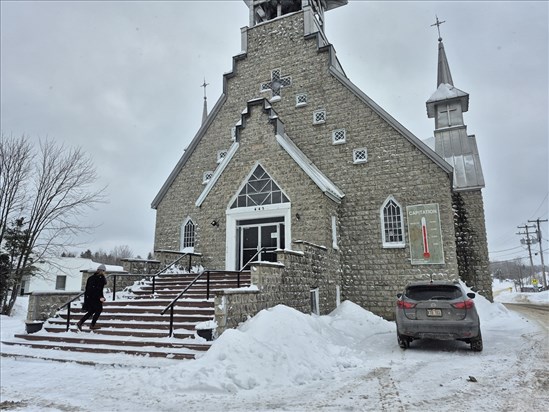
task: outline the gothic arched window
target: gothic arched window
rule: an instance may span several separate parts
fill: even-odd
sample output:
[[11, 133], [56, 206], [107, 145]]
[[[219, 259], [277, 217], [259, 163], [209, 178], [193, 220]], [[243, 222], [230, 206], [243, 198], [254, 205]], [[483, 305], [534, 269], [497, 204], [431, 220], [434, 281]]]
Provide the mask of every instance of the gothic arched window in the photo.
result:
[[381, 208], [380, 213], [382, 233], [382, 243], [384, 248], [401, 248], [405, 246], [404, 223], [403, 221], [402, 208], [394, 198], [391, 195], [385, 202]]
[[182, 226], [181, 231], [181, 249], [190, 248], [194, 248], [195, 238], [195, 224], [189, 217]]

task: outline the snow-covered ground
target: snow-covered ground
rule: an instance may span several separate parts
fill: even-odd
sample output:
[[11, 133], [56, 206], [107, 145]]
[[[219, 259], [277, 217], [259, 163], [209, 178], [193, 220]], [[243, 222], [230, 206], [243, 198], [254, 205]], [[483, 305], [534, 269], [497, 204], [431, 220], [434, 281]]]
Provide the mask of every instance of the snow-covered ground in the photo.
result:
[[[414, 342], [409, 350], [403, 351], [396, 343], [395, 324], [384, 320], [348, 301], [344, 302], [328, 316], [309, 316], [282, 305], [263, 311], [236, 330], [229, 330], [216, 340], [210, 350], [198, 360], [188, 361], [131, 357], [127, 355], [104, 356], [76, 353], [69, 356], [75, 360], [104, 360], [94, 365], [9, 356], [1, 358], [1, 409], [20, 411], [328, 411], [536, 411], [549, 410], [547, 325], [526, 319], [498, 303], [491, 303], [479, 295], [475, 300], [481, 319], [485, 350], [480, 353], [470, 351], [467, 344], [460, 342]], [[25, 299], [19, 299], [14, 317], [1, 317], [2, 340], [24, 331]], [[547, 305], [548, 292], [533, 294], [517, 294], [502, 286], [497, 299], [523, 300], [519, 295], [527, 295], [530, 302]], [[36, 351], [19, 349], [32, 357]], [[2, 353], [9, 352], [7, 345], [1, 347]]]

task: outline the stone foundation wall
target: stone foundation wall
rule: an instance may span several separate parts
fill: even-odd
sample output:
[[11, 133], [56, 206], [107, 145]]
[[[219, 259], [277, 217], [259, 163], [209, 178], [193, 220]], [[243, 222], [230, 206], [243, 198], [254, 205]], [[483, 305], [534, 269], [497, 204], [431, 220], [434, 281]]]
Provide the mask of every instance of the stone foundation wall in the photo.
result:
[[161, 267], [161, 262], [158, 260], [131, 259], [121, 259], [124, 271], [129, 273], [136, 274], [153, 274], [159, 271]]
[[337, 307], [338, 297], [337, 293], [341, 280], [338, 255], [330, 252], [327, 248], [306, 242], [300, 241], [294, 243], [295, 250], [291, 251], [287, 250], [277, 252], [277, 263], [262, 262], [253, 265], [251, 271], [251, 278], [252, 288], [241, 290], [226, 290], [217, 292], [215, 299], [215, 316], [218, 326], [217, 335], [230, 328], [234, 328], [262, 310], [281, 304], [291, 307], [304, 313], [311, 313], [311, 289], [318, 288], [319, 294], [319, 306], [320, 314], [327, 314]]
[[473, 190], [475, 191], [459, 192], [453, 194], [456, 216], [455, 222], [456, 230], [456, 242], [459, 272], [460, 277], [469, 287], [493, 302], [492, 287], [492, 278], [489, 269], [489, 257], [486, 232], [483, 199], [481, 190]]
[[55, 315], [59, 307], [66, 303], [80, 294], [80, 291], [70, 292], [62, 291], [64, 292], [32, 292], [29, 296], [27, 322], [41, 321], [45, 321], [49, 318]]

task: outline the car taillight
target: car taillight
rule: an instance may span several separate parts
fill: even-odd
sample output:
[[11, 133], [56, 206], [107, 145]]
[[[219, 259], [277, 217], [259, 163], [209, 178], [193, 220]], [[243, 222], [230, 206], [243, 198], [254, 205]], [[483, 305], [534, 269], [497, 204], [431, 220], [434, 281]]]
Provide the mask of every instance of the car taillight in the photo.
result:
[[470, 309], [474, 307], [474, 303], [472, 299], [469, 299], [467, 300], [453, 304], [452, 305], [454, 308], [459, 309]]
[[404, 309], [410, 309], [415, 307], [416, 305], [416, 304], [405, 301], [399, 300], [397, 300], [397, 307]]

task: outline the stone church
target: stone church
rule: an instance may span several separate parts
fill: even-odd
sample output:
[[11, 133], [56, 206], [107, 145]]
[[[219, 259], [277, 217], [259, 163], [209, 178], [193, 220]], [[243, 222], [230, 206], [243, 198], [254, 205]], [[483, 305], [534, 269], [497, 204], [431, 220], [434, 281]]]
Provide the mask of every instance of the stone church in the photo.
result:
[[253, 288], [247, 291], [226, 291], [223, 302], [232, 310], [233, 324], [267, 307], [282, 303], [307, 313], [327, 313], [347, 299], [385, 318], [392, 319], [396, 295], [408, 281], [434, 276], [465, 280], [471, 287], [491, 299], [491, 286], [481, 190], [484, 183], [475, 137], [468, 135], [463, 115], [468, 109], [468, 94], [454, 87], [442, 42], [439, 38], [438, 87], [426, 103], [428, 117], [435, 120], [434, 137], [424, 142], [412, 134], [349, 80], [324, 32], [325, 14], [335, 8], [347, 5], [347, 0], [245, 0], [250, 16], [249, 27], [241, 28], [242, 52], [233, 57], [232, 71], [224, 74], [222, 94], [151, 204], [156, 211], [155, 253], [197, 253], [204, 268], [232, 271], [251, 268]]

